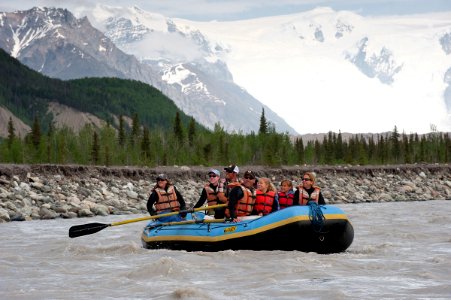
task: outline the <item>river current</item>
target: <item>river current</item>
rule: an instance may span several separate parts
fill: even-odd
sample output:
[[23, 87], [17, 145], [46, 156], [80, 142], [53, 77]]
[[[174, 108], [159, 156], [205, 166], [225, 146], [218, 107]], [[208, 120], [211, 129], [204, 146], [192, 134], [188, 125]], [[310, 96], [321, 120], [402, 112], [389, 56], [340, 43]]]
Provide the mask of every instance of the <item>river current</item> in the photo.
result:
[[224, 251], [213, 253], [142, 249], [140, 235], [145, 221], [107, 228], [97, 233], [72, 239], [67, 236], [70, 226], [94, 222], [108, 223], [141, 217], [143, 215], [130, 215], [41, 221], [12, 222], [0, 224], [0, 299], [451, 299], [451, 201], [421, 201], [417, 202], [401, 202], [350, 204], [337, 205], [346, 212], [353, 225], [355, 233], [353, 244], [344, 253], [325, 255], [292, 251]]

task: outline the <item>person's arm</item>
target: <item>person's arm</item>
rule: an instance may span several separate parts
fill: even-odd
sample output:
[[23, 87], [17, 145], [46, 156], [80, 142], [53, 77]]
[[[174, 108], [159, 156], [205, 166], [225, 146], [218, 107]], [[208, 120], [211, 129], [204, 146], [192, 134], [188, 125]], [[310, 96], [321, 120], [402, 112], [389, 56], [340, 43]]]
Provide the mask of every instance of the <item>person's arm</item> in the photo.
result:
[[319, 192], [319, 196], [318, 203], [319, 205], [323, 205], [327, 204], [325, 202], [325, 200], [321, 192]]
[[147, 209], [150, 214], [150, 215], [154, 215], [156, 212], [153, 207], [154, 203], [158, 200], [158, 196], [156, 192], [154, 190], [149, 197], [147, 203]]
[[234, 219], [236, 218], [235, 213], [235, 209], [236, 205], [240, 199], [244, 197], [244, 193], [241, 187], [240, 186], [236, 186], [238, 187], [235, 187], [230, 191], [229, 198], [228, 197], [229, 202], [228, 206], [230, 213], [230, 218]]
[[299, 189], [297, 189], [294, 194], [293, 205], [300, 205], [299, 200]]
[[272, 212], [277, 211], [280, 209], [279, 202], [279, 198], [277, 193], [276, 192], [274, 199], [272, 207]]
[[184, 210], [186, 209], [186, 205], [185, 201], [183, 197], [174, 185], [174, 189], [176, 193], [177, 199], [180, 205], [180, 210]]
[[218, 204], [225, 203], [227, 203], [228, 199], [225, 195], [226, 183], [224, 179], [220, 179], [217, 190]]
[[198, 208], [202, 206], [205, 202], [207, 198], [207, 193], [205, 189], [204, 187], [201, 193], [201, 195], [199, 199], [196, 204], [195, 204], [193, 208]]

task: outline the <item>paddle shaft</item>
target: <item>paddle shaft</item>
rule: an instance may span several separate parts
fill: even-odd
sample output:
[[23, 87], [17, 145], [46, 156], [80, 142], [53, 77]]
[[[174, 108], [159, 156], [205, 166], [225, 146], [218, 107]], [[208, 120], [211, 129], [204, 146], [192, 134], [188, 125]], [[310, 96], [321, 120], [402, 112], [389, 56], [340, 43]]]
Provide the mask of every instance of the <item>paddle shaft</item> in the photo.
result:
[[213, 223], [223, 223], [227, 220], [224, 218], [220, 219], [211, 219], [193, 220], [177, 221], [173, 222], [169, 222], [157, 224], [155, 224], [156, 227], [161, 226], [170, 226], [179, 225], [194, 224]]
[[112, 226], [117, 226], [137, 222], [146, 220], [157, 219], [163, 217], [171, 216], [176, 215], [183, 213], [190, 213], [203, 210], [210, 209], [218, 208], [227, 206], [227, 204], [220, 204], [207, 207], [202, 207], [179, 211], [150, 216], [149, 216], [117, 222], [114, 222], [110, 224], [94, 223], [90, 223], [81, 225], [77, 225], [73, 226], [69, 229], [69, 237], [73, 238], [76, 237], [92, 234], [102, 230], [105, 228]]

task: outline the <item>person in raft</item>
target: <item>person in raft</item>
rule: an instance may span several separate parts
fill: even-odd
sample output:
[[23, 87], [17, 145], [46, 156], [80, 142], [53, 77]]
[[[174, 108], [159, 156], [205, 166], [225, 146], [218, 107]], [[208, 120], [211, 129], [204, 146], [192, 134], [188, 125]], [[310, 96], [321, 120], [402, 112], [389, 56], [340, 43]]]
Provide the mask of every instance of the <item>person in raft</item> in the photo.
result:
[[256, 195], [253, 214], [256, 215], [263, 216], [275, 211], [279, 210], [278, 195], [276, 189], [269, 178], [263, 177], [258, 179], [257, 186]]
[[[221, 185], [222, 189], [223, 194], [224, 181], [221, 180], [219, 171], [215, 169], [210, 169], [207, 175], [208, 181], [203, 188], [199, 199], [193, 208], [198, 208], [203, 206], [206, 201], [208, 206], [216, 205], [222, 203], [218, 198], [219, 190]], [[214, 219], [221, 219], [225, 217], [225, 208], [217, 208], [208, 210], [208, 215], [214, 215]]]
[[[152, 190], [147, 202], [147, 209], [151, 215], [168, 213], [173, 212], [181, 211], [186, 209], [186, 205], [184, 200], [182, 196], [173, 184], [169, 180], [166, 174], [159, 174], [156, 179], [156, 183]], [[181, 213], [176, 215], [158, 218], [159, 222], [170, 222], [181, 221], [186, 215], [186, 213]]]
[[280, 186], [278, 193], [278, 197], [280, 208], [281, 209], [283, 209], [287, 207], [292, 206], [294, 202], [294, 198], [295, 190], [293, 189], [293, 185], [292, 181], [288, 179], [285, 179], [281, 181]]
[[255, 193], [254, 192], [257, 187], [257, 180], [256, 175], [253, 171], [249, 170], [247, 170], [244, 174], [242, 181], [242, 184], [247, 188], [255, 195]]
[[251, 214], [253, 210], [255, 199], [252, 195], [252, 191], [241, 184], [238, 178], [239, 170], [238, 166], [234, 165], [229, 166], [224, 168], [225, 172], [226, 172], [227, 186], [225, 191], [225, 195], [228, 200], [228, 207], [226, 210], [226, 216], [236, 222], [238, 221], [238, 217], [247, 216]]
[[294, 205], [307, 205], [308, 201], [313, 201], [320, 205], [326, 204], [323, 196], [321, 192], [319, 187], [315, 185], [316, 179], [314, 172], [305, 172], [302, 179], [302, 184], [298, 186], [298, 188], [294, 195]]

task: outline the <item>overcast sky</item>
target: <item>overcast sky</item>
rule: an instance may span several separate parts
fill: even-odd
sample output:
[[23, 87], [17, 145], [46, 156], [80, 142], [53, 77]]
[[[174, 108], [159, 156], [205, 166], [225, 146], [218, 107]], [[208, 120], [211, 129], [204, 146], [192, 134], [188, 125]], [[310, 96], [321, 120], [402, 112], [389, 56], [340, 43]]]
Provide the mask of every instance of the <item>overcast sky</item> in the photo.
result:
[[329, 1], [317, 0], [112, 0], [106, 1], [78, 0], [0, 0], [0, 11], [26, 10], [36, 6], [46, 6], [61, 7], [70, 9], [79, 6], [89, 6], [95, 3], [103, 3], [112, 6], [137, 6], [147, 11], [159, 13], [169, 17], [174, 17], [200, 21], [222, 20], [235, 20], [300, 12], [312, 9], [319, 6], [327, 6], [337, 10], [349, 10], [365, 16], [372, 15], [385, 15], [412, 14], [430, 12], [451, 11], [451, 0], [333, 0]]

